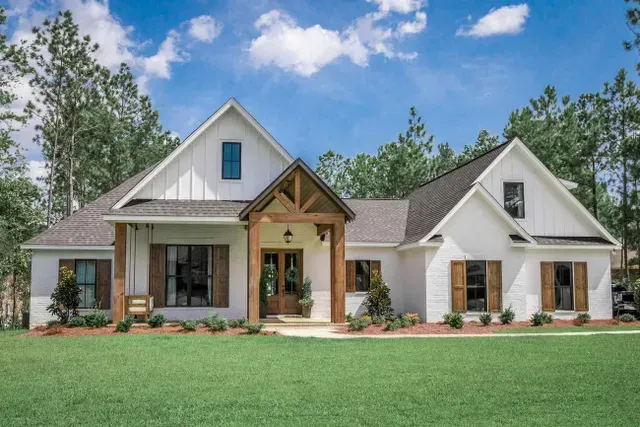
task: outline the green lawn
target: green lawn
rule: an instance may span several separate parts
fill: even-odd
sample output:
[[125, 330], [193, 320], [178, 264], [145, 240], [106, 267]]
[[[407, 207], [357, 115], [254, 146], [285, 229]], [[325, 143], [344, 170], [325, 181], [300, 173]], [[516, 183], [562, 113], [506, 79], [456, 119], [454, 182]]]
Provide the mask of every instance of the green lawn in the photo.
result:
[[219, 426], [223, 425], [280, 426], [419, 426], [432, 425], [513, 426], [546, 425], [553, 426], [640, 426], [640, 379], [636, 359], [640, 345], [640, 335], [616, 336], [493, 338], [320, 340], [276, 337], [222, 337], [178, 335], [126, 335], [114, 337], [27, 338], [6, 332], [0, 335], [0, 426], [71, 426], [75, 425], [144, 426]]
[[575, 332], [595, 332], [604, 331], [639, 330], [640, 326], [632, 326], [619, 325], [615, 326], [579, 326], [581, 327], [574, 326], [549, 328], [543, 327], [531, 327], [516, 329], [505, 329], [494, 331], [494, 333], [503, 334], [507, 333], [511, 334], [534, 333], [552, 333]]

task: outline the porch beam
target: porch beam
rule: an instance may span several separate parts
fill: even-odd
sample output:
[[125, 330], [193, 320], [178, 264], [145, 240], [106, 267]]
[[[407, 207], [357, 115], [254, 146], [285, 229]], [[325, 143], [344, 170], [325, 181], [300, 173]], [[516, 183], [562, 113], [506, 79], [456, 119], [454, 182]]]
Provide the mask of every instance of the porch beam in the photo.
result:
[[250, 322], [259, 322], [260, 313], [260, 294], [259, 290], [260, 272], [260, 239], [259, 235], [260, 223], [255, 221], [250, 221], [248, 228], [248, 253], [249, 259], [248, 286], [247, 317]]
[[316, 190], [305, 203], [300, 209], [300, 213], [305, 213], [318, 198], [320, 197], [321, 193], [319, 190]]
[[345, 266], [345, 225], [344, 220], [334, 224], [331, 231], [331, 281], [331, 319], [332, 323], [345, 323], [345, 299], [346, 295]]
[[294, 196], [295, 212], [300, 212], [301, 198], [301, 185], [300, 170], [298, 167], [294, 172]]
[[340, 222], [344, 223], [344, 214], [334, 213], [297, 213], [275, 212], [251, 212], [249, 216], [250, 223], [252, 221], [266, 223], [305, 223], [328, 224], [332, 224]]
[[331, 231], [332, 225], [333, 224], [320, 224], [322, 225], [317, 225], [317, 235], [320, 236], [330, 231]]
[[126, 259], [127, 223], [115, 223], [114, 266], [114, 289], [113, 314], [112, 319], [114, 323], [124, 319], [124, 309], [125, 297], [124, 293], [125, 285], [124, 285], [126, 273]]
[[277, 190], [274, 190], [272, 194], [289, 212], [293, 213], [295, 209], [294, 205], [287, 199], [285, 195]]

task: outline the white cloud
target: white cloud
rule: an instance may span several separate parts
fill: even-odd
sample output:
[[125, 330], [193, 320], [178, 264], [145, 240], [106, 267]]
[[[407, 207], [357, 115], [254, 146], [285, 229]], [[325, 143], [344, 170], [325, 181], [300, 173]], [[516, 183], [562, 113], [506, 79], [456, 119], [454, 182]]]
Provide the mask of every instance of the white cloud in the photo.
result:
[[204, 15], [203, 15], [190, 19], [188, 32], [191, 37], [201, 42], [207, 43], [211, 43], [214, 39], [220, 35], [223, 27], [222, 23], [218, 22], [212, 16]]
[[30, 160], [28, 163], [28, 175], [32, 182], [40, 187], [44, 187], [44, 183], [38, 178], [44, 178], [47, 173], [46, 162], [43, 160]]
[[504, 6], [497, 9], [491, 9], [488, 14], [479, 19], [474, 25], [460, 27], [455, 34], [459, 36], [484, 37], [506, 34], [517, 34], [522, 31], [526, 20], [531, 10], [527, 4], [521, 4], [519, 5]]
[[18, 15], [22, 14], [28, 10], [31, 5], [32, 0], [9, 0], [8, 7], [5, 7], [7, 16]]
[[142, 60], [144, 71], [144, 75], [148, 77], [157, 77], [165, 79], [169, 79], [171, 75], [171, 71], [170, 67], [172, 63], [179, 62], [183, 62], [188, 59], [186, 53], [181, 51], [178, 46], [178, 43], [180, 36], [176, 31], [171, 30], [161, 45], [157, 53], [151, 57], [143, 58]]
[[426, 28], [426, 12], [416, 12], [416, 21], [404, 22], [400, 24], [397, 31], [382, 23], [382, 19], [391, 11], [411, 12], [422, 5], [421, 1], [376, 1], [379, 6], [378, 11], [368, 13], [358, 18], [349, 26], [342, 31], [326, 29], [318, 24], [306, 28], [299, 26], [291, 16], [284, 11], [272, 10], [260, 16], [254, 24], [260, 35], [252, 41], [248, 50], [251, 59], [255, 67], [275, 66], [284, 70], [304, 76], [311, 76], [327, 65], [344, 56], [359, 66], [368, 66], [369, 56], [381, 54], [389, 59], [412, 60], [417, 56], [417, 52], [398, 52], [393, 43], [403, 35], [419, 33]]

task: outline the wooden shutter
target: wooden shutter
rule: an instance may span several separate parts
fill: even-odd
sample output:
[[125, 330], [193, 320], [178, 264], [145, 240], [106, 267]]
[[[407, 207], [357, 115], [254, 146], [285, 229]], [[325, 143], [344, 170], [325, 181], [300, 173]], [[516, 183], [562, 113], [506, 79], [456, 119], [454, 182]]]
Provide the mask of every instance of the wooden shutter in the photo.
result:
[[154, 297], [154, 307], [160, 308], [165, 306], [165, 284], [166, 276], [165, 278], [166, 258], [166, 246], [161, 244], [151, 244], [150, 263], [150, 276], [149, 291], [150, 295]]
[[574, 262], [574, 281], [575, 303], [575, 311], [588, 311], [588, 285], [587, 262]]
[[542, 311], [555, 311], [555, 299], [554, 276], [554, 267], [553, 262], [541, 262], [541, 287]]
[[501, 261], [488, 261], [488, 275], [487, 273], [489, 294], [488, 303], [488, 308], [489, 312], [500, 312], [502, 304], [502, 274]]
[[347, 260], [346, 263], [346, 292], [356, 292], [356, 266], [354, 260]]
[[112, 276], [111, 271], [111, 259], [102, 259], [96, 261], [96, 302], [101, 309], [110, 309]]
[[459, 261], [451, 260], [451, 274], [452, 296], [452, 310], [459, 312], [466, 312], [466, 261]]
[[379, 260], [371, 260], [370, 263], [371, 269], [371, 273], [374, 271], [378, 271], [382, 276], [381, 265], [381, 261]]
[[75, 276], [75, 259], [59, 259], [58, 280], [60, 280], [60, 269], [63, 267], [67, 267]]
[[213, 250], [214, 287], [213, 291], [214, 295], [213, 302], [214, 307], [224, 308], [229, 307], [229, 245], [214, 245]]

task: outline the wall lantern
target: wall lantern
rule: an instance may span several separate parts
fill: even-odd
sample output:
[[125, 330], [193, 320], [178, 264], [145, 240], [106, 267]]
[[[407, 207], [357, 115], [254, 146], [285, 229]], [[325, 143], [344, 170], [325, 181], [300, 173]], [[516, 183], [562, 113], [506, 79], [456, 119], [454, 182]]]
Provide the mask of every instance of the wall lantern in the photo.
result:
[[284, 234], [283, 236], [285, 243], [289, 244], [292, 242], [293, 236], [293, 235], [289, 229], [289, 227], [287, 224], [287, 230]]

